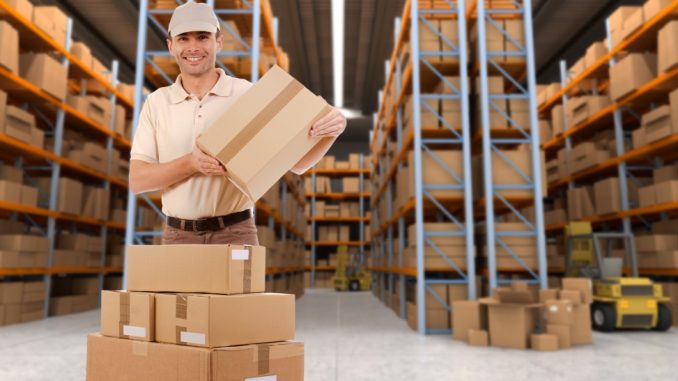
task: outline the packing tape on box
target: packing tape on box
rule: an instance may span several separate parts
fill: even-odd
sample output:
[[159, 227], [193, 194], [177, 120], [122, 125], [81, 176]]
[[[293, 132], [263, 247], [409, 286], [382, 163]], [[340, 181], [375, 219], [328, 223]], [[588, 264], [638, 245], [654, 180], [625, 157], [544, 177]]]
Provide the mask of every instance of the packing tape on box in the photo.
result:
[[243, 280], [243, 293], [250, 293], [252, 284], [252, 246], [245, 246], [245, 248], [248, 252], [248, 258], [244, 261]]
[[[187, 320], [187, 295], [176, 294], [175, 303], [175, 319]], [[186, 327], [177, 325], [175, 335], [175, 343], [179, 344], [185, 343], [181, 339], [182, 332], [186, 332]]]
[[258, 375], [263, 375], [269, 372], [270, 366], [270, 350], [271, 344], [261, 344], [257, 346]]
[[294, 98], [298, 93], [304, 89], [303, 85], [296, 81], [291, 81], [275, 99], [271, 102], [248, 123], [246, 127], [227, 144], [218, 156], [222, 163], [228, 162], [255, 136]]
[[125, 326], [130, 324], [130, 294], [126, 292], [120, 292], [119, 295], [119, 323], [118, 321], [119, 329], [119, 337], [128, 338], [128, 336], [125, 332]]

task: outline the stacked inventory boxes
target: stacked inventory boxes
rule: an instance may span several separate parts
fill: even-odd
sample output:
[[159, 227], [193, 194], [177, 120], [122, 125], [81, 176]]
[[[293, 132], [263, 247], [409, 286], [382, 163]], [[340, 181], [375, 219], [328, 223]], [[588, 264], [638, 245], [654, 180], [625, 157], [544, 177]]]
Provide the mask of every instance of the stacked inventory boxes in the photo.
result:
[[87, 380], [151, 379], [212, 380], [243, 380], [256, 379], [303, 380], [304, 343], [288, 341], [294, 339], [295, 325], [294, 295], [271, 293], [265, 293], [265, 248], [261, 246], [223, 245], [164, 245], [160, 246], [129, 246], [128, 251], [128, 291], [103, 291], [102, 296], [101, 334], [90, 334], [88, 340]]

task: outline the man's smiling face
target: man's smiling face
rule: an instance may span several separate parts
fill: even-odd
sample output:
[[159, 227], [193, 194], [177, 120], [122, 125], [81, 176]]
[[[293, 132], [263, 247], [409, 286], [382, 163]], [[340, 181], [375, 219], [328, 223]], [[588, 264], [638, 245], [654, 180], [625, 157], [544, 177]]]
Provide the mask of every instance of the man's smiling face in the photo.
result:
[[182, 74], [194, 76], [200, 76], [208, 72], [215, 67], [216, 57], [216, 52], [220, 51], [223, 44], [223, 38], [220, 33], [215, 34], [207, 32], [187, 32], [168, 39], [168, 48], [171, 54], [175, 59], [179, 66]]

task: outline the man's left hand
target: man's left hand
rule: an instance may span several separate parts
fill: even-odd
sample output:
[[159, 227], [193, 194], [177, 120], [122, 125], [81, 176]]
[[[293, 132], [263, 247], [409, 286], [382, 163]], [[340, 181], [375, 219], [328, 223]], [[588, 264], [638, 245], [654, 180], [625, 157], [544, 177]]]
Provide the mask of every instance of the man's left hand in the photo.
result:
[[318, 137], [322, 138], [327, 137], [337, 137], [344, 132], [347, 124], [346, 118], [339, 109], [333, 108], [331, 112], [330, 112], [322, 118], [315, 122], [309, 131], [309, 135], [312, 137]]

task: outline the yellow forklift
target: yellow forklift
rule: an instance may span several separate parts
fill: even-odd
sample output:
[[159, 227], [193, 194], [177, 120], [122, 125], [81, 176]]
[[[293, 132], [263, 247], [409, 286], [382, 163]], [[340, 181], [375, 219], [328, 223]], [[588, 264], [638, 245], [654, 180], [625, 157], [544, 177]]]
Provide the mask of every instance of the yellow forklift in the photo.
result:
[[[608, 332], [618, 329], [651, 329], [657, 331], [667, 331], [672, 325], [672, 313], [666, 304], [670, 299], [663, 295], [662, 286], [647, 278], [639, 277], [633, 235], [624, 233], [612, 233], [592, 232], [591, 222], [571, 222], [565, 227], [566, 251], [566, 276], [575, 277], [588, 277], [593, 279], [593, 291], [594, 301], [591, 307], [591, 317], [593, 328], [599, 331]], [[616, 240], [624, 241], [627, 249], [625, 256], [632, 276], [622, 277], [623, 258], [612, 256], [612, 243]], [[607, 241], [604, 256], [601, 252], [601, 240]]]
[[349, 255], [347, 245], [342, 245], [338, 247], [337, 254], [337, 266], [332, 280], [334, 287], [337, 291], [365, 291], [370, 289], [372, 277], [370, 272], [361, 268], [360, 258], [356, 255]]

